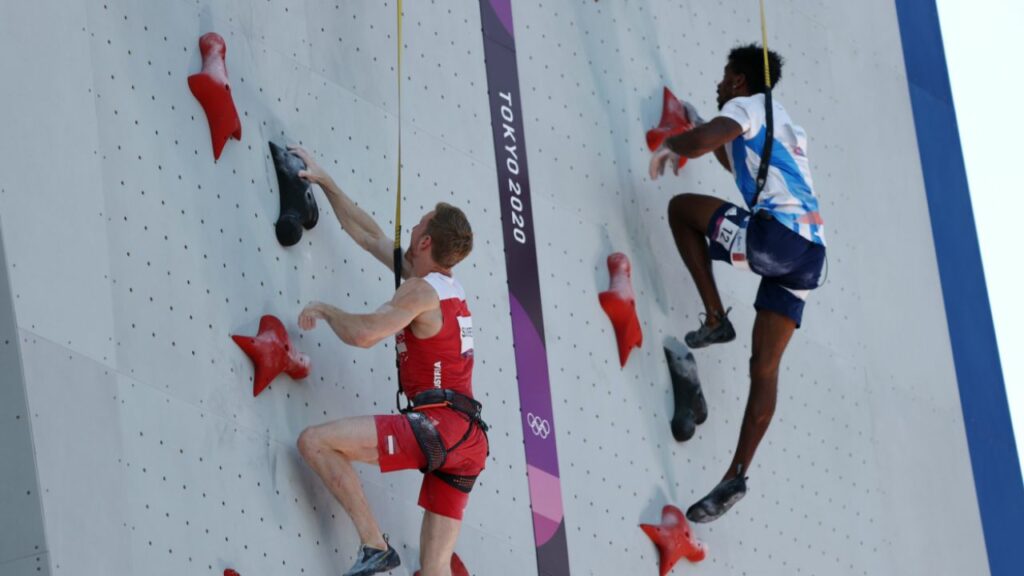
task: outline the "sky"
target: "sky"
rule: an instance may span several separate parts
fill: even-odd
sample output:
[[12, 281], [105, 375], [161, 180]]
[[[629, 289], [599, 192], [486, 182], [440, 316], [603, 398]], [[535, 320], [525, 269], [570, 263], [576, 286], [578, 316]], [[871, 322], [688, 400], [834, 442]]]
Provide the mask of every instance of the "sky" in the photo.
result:
[[936, 0], [938, 9], [972, 202], [1003, 371], [1019, 455], [1024, 449], [1024, 297], [1024, 272], [1019, 244], [1024, 240], [1019, 233], [1024, 215], [1024, 186], [1017, 143], [1024, 128], [1022, 116], [1010, 111], [1024, 94], [1024, 73], [1019, 54], [1021, 42], [1017, 39], [1024, 24], [1024, 0]]

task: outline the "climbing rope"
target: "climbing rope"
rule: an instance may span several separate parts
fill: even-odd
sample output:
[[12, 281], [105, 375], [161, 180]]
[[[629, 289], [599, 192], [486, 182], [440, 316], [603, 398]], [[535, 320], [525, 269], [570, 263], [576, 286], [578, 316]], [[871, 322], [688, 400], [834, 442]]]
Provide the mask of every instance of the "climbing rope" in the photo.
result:
[[750, 209], [755, 209], [760, 194], [766, 183], [770, 165], [774, 136], [772, 93], [772, 88], [769, 64], [769, 55], [767, 39], [767, 30], [764, 0], [760, 0], [760, 11], [765, 81], [766, 134], [761, 156], [761, 160], [756, 181], [756, 192]]
[[[400, 286], [402, 278], [401, 218], [402, 163], [402, 124], [401, 119], [402, 113], [401, 96], [402, 74], [401, 68], [402, 56], [402, 0], [397, 0], [397, 106], [398, 128], [396, 205], [393, 262], [395, 286], [396, 292]], [[397, 375], [396, 408], [402, 412], [401, 397], [403, 393], [400, 372], [400, 354], [396, 341], [396, 367]]]
[[402, 55], [402, 0], [397, 0], [397, 102], [398, 130], [397, 163], [396, 208], [394, 243], [394, 260], [395, 288], [398, 289], [401, 283], [402, 259], [400, 234], [401, 236], [401, 199], [402, 177], [402, 131], [401, 114], [402, 110], [401, 97], [402, 73], [401, 69]]

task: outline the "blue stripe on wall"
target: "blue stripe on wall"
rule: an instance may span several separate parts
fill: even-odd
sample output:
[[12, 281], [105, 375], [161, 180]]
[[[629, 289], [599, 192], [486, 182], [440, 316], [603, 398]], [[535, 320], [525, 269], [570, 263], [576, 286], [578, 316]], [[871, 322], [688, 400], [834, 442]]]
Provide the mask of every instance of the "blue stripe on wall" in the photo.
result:
[[1015, 576], [1021, 574], [1020, 549], [1024, 532], [1024, 488], [1003, 380], [962, 153], [935, 0], [896, 0], [896, 4], [915, 125], [959, 390], [979, 507], [992, 576]]

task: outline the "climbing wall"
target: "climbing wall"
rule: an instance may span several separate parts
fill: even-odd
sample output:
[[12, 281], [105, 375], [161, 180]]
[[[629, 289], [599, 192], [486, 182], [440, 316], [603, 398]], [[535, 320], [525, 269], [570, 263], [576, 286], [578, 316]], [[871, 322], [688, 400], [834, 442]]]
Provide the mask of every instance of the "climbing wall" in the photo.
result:
[[[352, 564], [359, 540], [344, 513], [300, 459], [294, 444], [302, 428], [343, 416], [394, 411], [393, 348], [388, 342], [367, 351], [345, 347], [327, 328], [301, 334], [294, 323], [304, 303], [320, 299], [354, 312], [378, 307], [393, 291], [391, 274], [346, 237], [319, 190], [320, 223], [291, 248], [281, 248], [274, 235], [279, 193], [266, 142], [303, 145], [387, 231], [393, 228], [398, 128], [395, 0], [179, 0], [159, 2], [41, 0], [5, 5], [0, 22], [0, 126], [0, 233], [0, 358], [3, 362], [0, 456], [16, 465], [0, 484], [0, 532], [0, 574], [222, 574], [337, 574]], [[920, 167], [895, 7], [888, 1], [844, 3], [768, 0], [772, 43], [788, 60], [776, 96], [810, 135], [810, 158], [830, 242], [828, 284], [811, 295], [804, 321], [783, 361], [777, 415], [755, 462], [747, 498], [719, 522], [694, 528], [709, 550], [704, 563], [677, 567], [675, 574], [985, 574], [988, 570]], [[698, 326], [699, 300], [673, 246], [664, 212], [672, 195], [696, 191], [739, 201], [731, 180], [711, 159], [691, 161], [680, 176], [650, 182], [643, 131], [657, 123], [665, 84], [708, 116], [714, 113], [714, 91], [729, 47], [759, 38], [756, 2], [516, 0], [513, 9], [524, 126], [530, 154], [533, 213], [570, 567], [573, 574], [656, 574], [657, 553], [637, 524], [657, 522], [663, 504], [686, 507], [716, 484], [731, 457], [745, 400], [755, 278], [723, 267], [715, 270], [740, 339], [695, 354], [711, 413], [691, 441], [678, 445], [670, 435], [671, 391], [662, 344]], [[457, 549], [474, 575], [537, 574], [500, 218], [479, 0], [405, 1], [401, 126], [405, 231], [439, 200], [465, 209], [477, 236], [473, 255], [456, 269], [475, 317], [475, 391], [492, 426], [490, 459], [471, 500]], [[201, 68], [197, 38], [211, 30], [225, 37], [232, 93], [242, 124], [242, 141], [230, 140], [215, 164], [205, 114], [188, 89], [187, 77]], [[360, 472], [371, 503], [404, 561], [393, 574], [412, 574], [418, 563], [418, 473], [383, 475], [365, 466]], [[277, 314], [314, 367], [305, 381], [282, 377], [253, 399], [251, 363], [228, 335], [254, 333], [261, 314]], [[620, 369], [613, 333], [596, 295], [609, 286], [605, 257], [617, 250], [630, 257], [645, 343]]]
[[[294, 443], [304, 427], [347, 415], [394, 411], [394, 351], [390, 342], [366, 351], [346, 347], [326, 328], [300, 334], [295, 321], [304, 304], [319, 299], [355, 312], [373, 310], [393, 293], [391, 273], [357, 247], [341, 230], [319, 190], [320, 222], [294, 248], [281, 248], [272, 228], [279, 212], [277, 184], [266, 141], [302, 145], [314, 152], [343, 188], [387, 229], [393, 229], [398, 124], [395, 2], [109, 2], [33, 2], [4, 8], [2, 73], [21, 82], [6, 84], [1, 120], [13, 136], [3, 144], [0, 210], [35, 443], [47, 534], [49, 565], [55, 574], [214, 574], [232, 566], [243, 575], [340, 573], [352, 563], [359, 542], [351, 524], [299, 457]], [[458, 271], [476, 318], [476, 391], [493, 426], [491, 456], [468, 511], [458, 551], [474, 573], [526, 574], [535, 564], [512, 364], [504, 273], [491, 265], [503, 254], [491, 183], [493, 170], [478, 8], [470, 2], [458, 10], [439, 3], [407, 2], [403, 93], [404, 221], [413, 224], [439, 200], [464, 207], [476, 231], [475, 251]], [[206, 117], [187, 87], [187, 76], [200, 71], [199, 36], [210, 30], [225, 37], [232, 92], [242, 123], [242, 141], [229, 141], [215, 164]], [[284, 377], [253, 399], [251, 363], [228, 335], [253, 334], [263, 313], [278, 315], [314, 365], [310, 378], [297, 382]], [[412, 574], [418, 564], [420, 510], [416, 505], [420, 476], [414, 472], [383, 476], [368, 467], [361, 470], [371, 502], [404, 561], [400, 574]], [[28, 543], [0, 559], [25, 557]]]

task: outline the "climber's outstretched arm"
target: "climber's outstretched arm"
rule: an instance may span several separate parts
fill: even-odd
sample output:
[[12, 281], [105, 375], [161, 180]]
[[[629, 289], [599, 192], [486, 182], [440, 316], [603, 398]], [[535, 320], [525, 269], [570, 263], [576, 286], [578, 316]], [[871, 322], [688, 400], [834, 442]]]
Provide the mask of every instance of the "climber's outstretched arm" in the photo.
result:
[[[394, 262], [394, 242], [372, 218], [371, 216], [353, 202], [323, 168], [318, 165], [310, 154], [300, 147], [290, 147], [289, 150], [299, 156], [306, 163], [307, 169], [300, 172], [299, 176], [320, 186], [323, 190], [341, 226], [353, 239], [356, 243], [392, 270]], [[408, 264], [403, 261], [403, 277], [408, 277]]]
[[[695, 158], [714, 151], [718, 157], [718, 150], [742, 134], [743, 130], [739, 123], [729, 118], [718, 116], [707, 122], [666, 140], [665, 146], [675, 153], [688, 158]], [[724, 155], [724, 149], [720, 152]]]

